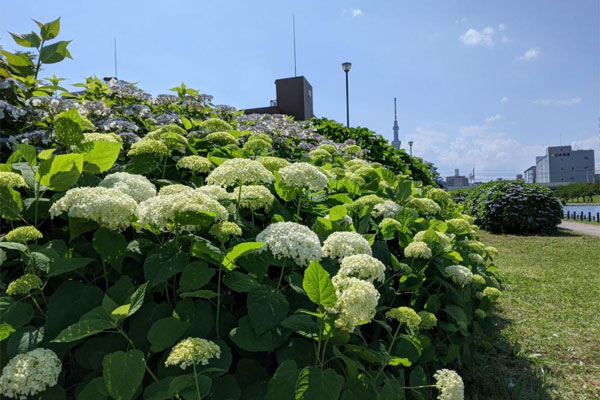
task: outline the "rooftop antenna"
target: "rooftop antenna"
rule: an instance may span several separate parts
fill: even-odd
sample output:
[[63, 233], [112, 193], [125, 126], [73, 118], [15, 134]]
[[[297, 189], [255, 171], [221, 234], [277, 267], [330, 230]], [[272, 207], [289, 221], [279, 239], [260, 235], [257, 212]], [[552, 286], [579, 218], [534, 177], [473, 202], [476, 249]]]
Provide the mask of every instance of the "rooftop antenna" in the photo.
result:
[[114, 62], [115, 78], [117, 78], [118, 80], [117, 65], [117, 46], [116, 35], [114, 38]]
[[296, 58], [296, 40], [295, 21], [295, 14], [293, 14], [293, 42], [294, 60], [294, 77], [298, 76], [297, 75]]

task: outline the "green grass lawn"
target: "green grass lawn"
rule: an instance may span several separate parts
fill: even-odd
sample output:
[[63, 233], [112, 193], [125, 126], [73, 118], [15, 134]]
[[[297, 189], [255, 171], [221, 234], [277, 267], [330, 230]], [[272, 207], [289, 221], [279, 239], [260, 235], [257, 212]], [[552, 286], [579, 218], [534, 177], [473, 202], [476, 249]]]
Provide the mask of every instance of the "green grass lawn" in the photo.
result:
[[505, 289], [501, 299], [496, 344], [498, 351], [477, 361], [476, 367], [467, 372], [467, 393], [471, 399], [483, 400], [500, 399], [600, 399], [600, 239], [595, 237], [564, 233], [554, 236], [523, 236], [497, 235], [481, 232], [482, 241], [499, 249], [497, 264], [504, 278]]

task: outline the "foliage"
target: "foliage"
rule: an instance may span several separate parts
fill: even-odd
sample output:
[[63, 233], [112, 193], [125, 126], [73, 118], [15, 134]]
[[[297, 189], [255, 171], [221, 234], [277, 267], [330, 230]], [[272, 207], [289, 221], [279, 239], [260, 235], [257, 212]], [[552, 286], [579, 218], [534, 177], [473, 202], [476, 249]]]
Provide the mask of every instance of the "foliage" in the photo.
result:
[[461, 189], [452, 190], [448, 192], [452, 198], [454, 202], [461, 204], [465, 201], [471, 190], [472, 189], [465, 188]]
[[364, 150], [368, 150], [364, 158], [373, 162], [379, 162], [385, 165], [395, 173], [409, 175], [416, 181], [420, 181], [427, 185], [436, 185], [437, 171], [431, 163], [426, 162], [419, 158], [408, 155], [404, 149], [396, 149], [382, 136], [366, 128], [360, 127], [354, 127], [348, 128], [337, 122], [323, 118], [313, 120], [318, 132], [329, 139], [342, 143], [348, 140], [352, 140]]
[[593, 183], [574, 183], [567, 185], [557, 187], [554, 191], [554, 195], [563, 201], [563, 203], [569, 201], [577, 201], [581, 198], [585, 202], [592, 202], [596, 196], [596, 198], [600, 196], [600, 181]]
[[466, 212], [475, 218], [475, 223], [482, 228], [491, 232], [514, 233], [547, 233], [555, 231], [562, 218], [562, 208], [560, 202], [552, 193], [550, 189], [539, 185], [526, 183], [522, 181], [501, 181], [499, 182], [491, 182], [480, 185], [470, 191], [463, 204]]
[[[447, 195], [397, 172], [408, 172], [412, 164], [386, 158], [386, 166], [357, 158], [361, 149], [326, 140], [309, 124], [278, 116], [243, 116], [232, 108], [211, 105], [211, 98], [181, 84], [174, 95], [152, 96], [128, 82], [87, 78], [79, 93], [69, 98], [24, 95], [20, 98], [2, 97], [18, 114], [7, 117], [11, 126], [1, 156], [0, 179], [0, 233], [22, 226], [33, 226], [43, 235], [15, 233], [0, 236], [0, 280], [16, 288], [0, 298], [0, 344], [3, 366], [17, 356], [39, 348], [54, 352], [62, 364], [59, 380], [41, 395], [47, 399], [169, 399], [173, 398], [288, 399], [425, 399], [438, 393], [462, 393], [462, 379], [450, 371], [435, 371], [465, 365], [487, 340], [494, 303], [484, 289], [499, 286], [491, 250], [480, 243], [467, 221], [466, 226], [444, 220], [465, 220]], [[222, 145], [209, 140], [206, 125], [223, 126], [226, 121], [238, 143]], [[86, 140], [84, 116], [96, 131], [115, 133], [121, 141]], [[457, 284], [446, 268], [460, 264], [474, 282]], [[247, 153], [243, 147], [253, 135], [272, 146]], [[388, 312], [402, 307], [413, 309], [410, 324]], [[308, 152], [324, 144], [331, 158], [311, 157]], [[409, 257], [405, 251], [414, 242], [428, 257]], [[256, 157], [277, 157], [291, 164], [273, 162], [268, 169]], [[188, 168], [180, 160], [194, 155], [202, 168]], [[307, 171], [317, 180], [306, 182]]]

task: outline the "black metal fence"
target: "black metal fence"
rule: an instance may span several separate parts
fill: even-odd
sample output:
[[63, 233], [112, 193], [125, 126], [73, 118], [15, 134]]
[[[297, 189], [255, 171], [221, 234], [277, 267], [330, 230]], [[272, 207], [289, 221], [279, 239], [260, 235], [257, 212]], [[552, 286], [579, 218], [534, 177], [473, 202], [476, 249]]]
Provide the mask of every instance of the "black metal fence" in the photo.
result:
[[570, 219], [575, 220], [595, 222], [600, 222], [600, 212], [592, 213], [593, 212], [588, 212], [586, 213], [582, 211], [580, 212], [574, 212], [566, 211], [563, 215], [565, 219]]

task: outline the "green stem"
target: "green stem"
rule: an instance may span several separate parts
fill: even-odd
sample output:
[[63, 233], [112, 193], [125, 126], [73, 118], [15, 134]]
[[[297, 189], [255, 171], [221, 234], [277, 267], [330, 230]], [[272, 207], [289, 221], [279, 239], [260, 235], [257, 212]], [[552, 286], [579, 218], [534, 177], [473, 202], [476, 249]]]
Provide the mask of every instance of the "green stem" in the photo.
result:
[[[398, 326], [395, 331], [391, 342], [390, 343], [387, 350], [388, 356], [390, 352], [396, 339], [400, 329], [401, 325], [402, 324], [398, 324]], [[386, 365], [387, 364], [383, 364], [376, 375], [374, 381], [376, 385], [377, 380], [383, 371]]]
[[37, 80], [38, 74], [41, 67], [41, 50], [43, 47], [45, 43], [45, 40], [42, 40], [42, 41], [39, 48], [38, 49], [38, 55], [37, 66], [36, 64], [34, 79]]
[[196, 368], [195, 362], [193, 365], [193, 369], [195, 382], [196, 391], [198, 400], [201, 400], [198, 378]]
[[280, 275], [278, 280], [277, 291], [279, 291], [282, 281], [284, 274], [284, 272], [286, 263], [284, 260], [283, 266], [282, 264]]
[[302, 200], [302, 194], [301, 194], [298, 199], [297, 213], [296, 214], [298, 221], [300, 221], [300, 212]]
[[108, 280], [107, 271], [104, 260], [100, 260], [102, 261], [103, 275], [105, 283], [106, 290], [107, 289], [109, 288], [109, 284]]
[[46, 314], [39, 305], [34, 296], [31, 296], [31, 298], [34, 304], [40, 312], [44, 317], [46, 320], [47, 318]]
[[[116, 326], [117, 331], [124, 337], [133, 349], [135, 349], [135, 345], [131, 339], [121, 328], [117, 327]], [[149, 374], [156, 382], [159, 380], [156, 376], [150, 369], [144, 359], [145, 368]]]
[[167, 160], [167, 156], [165, 156], [164, 159], [162, 173], [162, 177], [164, 180], [166, 170]]

